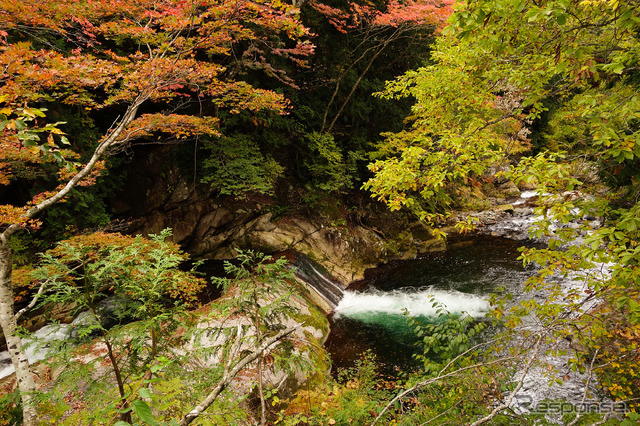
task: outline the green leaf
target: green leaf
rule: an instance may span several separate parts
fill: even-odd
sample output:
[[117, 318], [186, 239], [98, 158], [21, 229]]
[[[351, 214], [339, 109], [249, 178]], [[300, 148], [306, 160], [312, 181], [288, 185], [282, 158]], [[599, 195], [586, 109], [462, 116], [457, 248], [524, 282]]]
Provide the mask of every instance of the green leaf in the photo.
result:
[[150, 366], [150, 370], [152, 373], [156, 373], [162, 369], [163, 365], [157, 364]]
[[616, 74], [622, 74], [622, 71], [623, 73], [625, 67], [623, 63], [613, 63], [615, 64], [611, 64], [610, 68], [611, 72], [612, 72]]
[[147, 388], [141, 388], [138, 390], [138, 394], [143, 398], [152, 398], [152, 394], [150, 390]]
[[147, 403], [141, 400], [135, 400], [133, 403], [133, 411], [142, 421], [151, 425], [156, 425], [157, 423], [152, 413], [151, 409]]

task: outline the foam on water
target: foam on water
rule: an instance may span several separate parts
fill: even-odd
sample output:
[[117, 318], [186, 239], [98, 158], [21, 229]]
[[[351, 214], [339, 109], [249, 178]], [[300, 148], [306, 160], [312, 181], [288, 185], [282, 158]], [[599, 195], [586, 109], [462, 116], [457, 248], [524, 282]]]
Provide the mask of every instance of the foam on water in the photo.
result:
[[335, 309], [335, 315], [361, 319], [363, 315], [374, 314], [401, 315], [405, 308], [411, 316], [433, 317], [438, 315], [438, 305], [434, 306], [434, 302], [438, 302], [441, 307], [451, 313], [465, 313], [474, 317], [483, 317], [489, 308], [489, 302], [482, 297], [453, 290], [442, 290], [431, 287], [416, 288], [412, 287], [407, 287], [388, 291], [373, 290], [362, 293], [346, 291], [343, 298]]
[[522, 191], [520, 195], [520, 198], [525, 199], [531, 198], [539, 194], [537, 191], [533, 190], [524, 190], [526, 191]]

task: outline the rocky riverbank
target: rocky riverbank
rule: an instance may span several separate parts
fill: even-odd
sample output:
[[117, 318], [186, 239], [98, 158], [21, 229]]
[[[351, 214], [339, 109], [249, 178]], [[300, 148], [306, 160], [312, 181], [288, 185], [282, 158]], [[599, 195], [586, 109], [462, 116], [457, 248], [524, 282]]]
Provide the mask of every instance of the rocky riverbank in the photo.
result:
[[[571, 359], [575, 358], [575, 350], [571, 344], [571, 339], [554, 338], [550, 331], [541, 326], [540, 322], [533, 316], [523, 318], [522, 331], [530, 335], [542, 335], [546, 336], [543, 344], [536, 355], [536, 360], [528, 370], [523, 366], [515, 372], [513, 379], [515, 383], [522, 383], [511, 404], [512, 409], [520, 413], [542, 413], [549, 421], [560, 423], [568, 408], [588, 411], [594, 407], [615, 409], [614, 403], [603, 396], [597, 381], [592, 372], [581, 372], [571, 368]], [[533, 213], [539, 199], [534, 191], [524, 191], [520, 197], [511, 199], [509, 203], [501, 205], [489, 210], [470, 214], [478, 219], [480, 234], [504, 237], [520, 241], [527, 241], [545, 245], [556, 230], [562, 227], [578, 227], [581, 222], [588, 221], [593, 228], [600, 227], [600, 222], [598, 218], [586, 216], [566, 224], [554, 223], [548, 228], [550, 235], [536, 238], [528, 231], [541, 219]], [[608, 273], [607, 265], [599, 265], [592, 269], [552, 279], [562, 294], [581, 294], [585, 300], [589, 299], [585, 282], [585, 276], [606, 278]], [[524, 288], [520, 288], [514, 299], [513, 304], [528, 300], [544, 303], [551, 295], [550, 290], [543, 289], [525, 293]], [[592, 298], [582, 306], [582, 313], [587, 312], [598, 305], [598, 299]], [[579, 244], [586, 233], [581, 236], [568, 244]], [[517, 338], [513, 345], [525, 344], [523, 340]], [[562, 196], [580, 196], [579, 194], [571, 193]]]

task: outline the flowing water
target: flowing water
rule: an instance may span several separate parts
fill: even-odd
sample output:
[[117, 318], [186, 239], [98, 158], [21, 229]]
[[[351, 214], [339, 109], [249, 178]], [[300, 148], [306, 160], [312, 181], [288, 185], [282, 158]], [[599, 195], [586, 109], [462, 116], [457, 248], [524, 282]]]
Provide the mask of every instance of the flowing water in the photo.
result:
[[424, 321], [434, 321], [437, 316], [436, 308], [441, 307], [452, 313], [482, 318], [490, 307], [489, 298], [492, 293], [500, 292], [519, 293], [523, 282], [533, 273], [531, 269], [524, 268], [519, 258], [518, 248], [524, 243], [503, 238], [487, 237], [476, 237], [451, 244], [448, 250], [423, 256], [417, 259], [392, 262], [367, 272], [364, 280], [351, 285], [337, 305], [331, 318], [332, 329], [326, 345], [332, 357], [334, 368], [352, 367], [367, 349], [372, 351], [384, 366], [384, 371], [390, 373], [398, 369], [406, 370], [415, 365], [412, 356], [416, 349], [414, 336], [407, 326], [403, 311]]
[[[533, 243], [499, 237], [477, 236], [470, 239], [450, 244], [448, 250], [423, 256], [417, 259], [392, 262], [366, 272], [364, 280], [354, 283], [345, 292], [340, 284], [330, 279], [322, 268], [302, 255], [288, 253], [297, 275], [315, 288], [335, 311], [330, 316], [331, 332], [325, 345], [332, 357], [334, 370], [351, 367], [368, 351], [373, 352], [382, 366], [382, 373], [393, 374], [399, 370], [407, 371], [416, 365], [412, 355], [416, 352], [415, 337], [407, 325], [405, 313], [425, 322], [436, 321], [439, 307], [455, 314], [470, 315], [480, 320], [490, 308], [489, 297], [492, 293], [508, 293], [520, 297], [544, 298], [545, 294], [522, 295], [522, 283], [536, 271], [532, 268], [524, 268], [518, 259], [520, 246]], [[545, 399], [580, 402], [584, 393], [585, 378], [578, 374], [562, 384], [552, 386], [542, 373], [533, 371], [525, 376], [524, 385], [517, 395], [513, 408], [525, 413], [532, 404]], [[66, 339], [71, 326], [63, 325], [54, 329], [48, 326], [36, 332], [34, 338], [45, 345], [44, 349], [31, 346], [29, 352], [31, 363], [47, 356], [46, 343], [53, 339]], [[487, 232], [500, 234], [497, 230], [513, 228], [524, 236], [526, 227], [515, 227], [521, 222], [528, 226], [532, 219], [525, 215], [515, 215], [509, 220], [502, 220]], [[201, 269], [209, 276], [225, 276], [221, 262], [206, 262]], [[0, 353], [0, 378], [13, 372], [7, 353]], [[550, 357], [544, 360], [550, 365], [566, 370], [566, 357]], [[203, 299], [204, 303], [219, 296], [219, 290], [211, 286]], [[580, 283], [567, 279], [565, 285], [569, 288], [579, 287]]]

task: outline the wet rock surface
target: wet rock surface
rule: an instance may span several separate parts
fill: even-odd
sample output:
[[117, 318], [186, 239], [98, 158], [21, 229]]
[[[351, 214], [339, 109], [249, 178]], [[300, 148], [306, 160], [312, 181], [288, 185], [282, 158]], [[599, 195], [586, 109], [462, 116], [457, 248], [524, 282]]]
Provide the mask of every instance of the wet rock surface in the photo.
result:
[[[522, 366], [514, 376], [514, 382], [522, 381], [522, 386], [516, 394], [511, 408], [521, 413], [542, 413], [550, 422], [562, 423], [562, 415], [577, 410], [589, 411], [593, 408], [612, 406], [612, 402], [604, 397], [595, 375], [572, 370], [570, 360], [576, 356], [570, 337], [562, 339], [549, 335], [549, 330], [542, 327], [533, 315], [524, 318], [521, 328], [522, 332], [545, 337], [535, 363], [528, 371]], [[564, 294], [574, 291], [581, 293], [583, 297], [587, 297], [586, 289], [582, 275], [591, 274], [598, 274], [606, 275], [606, 268], [585, 271], [580, 274], [573, 274], [555, 281], [560, 287]], [[533, 299], [543, 304], [550, 292], [544, 290], [521, 294], [518, 300]], [[587, 312], [599, 302], [595, 298], [583, 305], [582, 313]], [[514, 345], [525, 343], [517, 339]]]
[[[622, 408], [605, 397], [598, 385], [597, 377], [571, 370], [570, 360], [576, 356], [570, 339], [550, 338], [544, 342], [534, 364], [527, 372], [523, 365], [514, 375], [514, 383], [523, 382], [512, 402], [511, 408], [518, 413], [542, 413], [548, 421], [561, 424], [564, 415], [581, 410], [588, 412], [593, 409], [605, 411], [615, 411]], [[480, 222], [479, 233], [494, 236], [498, 236], [520, 241], [530, 241], [541, 244], [548, 242], [549, 236], [537, 238], [530, 236], [529, 229], [540, 219], [533, 212], [539, 197], [532, 191], [524, 191], [520, 197], [509, 200], [509, 204], [501, 205], [488, 211], [473, 214]], [[555, 283], [559, 285], [562, 293], [567, 294], [576, 291], [586, 298], [584, 275], [601, 275], [604, 280], [609, 272], [605, 264], [596, 268], [556, 279]], [[542, 290], [526, 293], [522, 287], [514, 303], [532, 298], [543, 303], [550, 295], [550, 290]], [[545, 334], [549, 330], [544, 330], [534, 316], [524, 317], [522, 331], [533, 334]], [[558, 227], [579, 227], [579, 222], [564, 224], [553, 224], [549, 227], [550, 237]], [[597, 228], [600, 223], [596, 217], [582, 217], [581, 221], [589, 221], [592, 227]], [[594, 299], [583, 305], [583, 313], [597, 305], [598, 301]], [[582, 239], [578, 238], [569, 244], [579, 244]], [[524, 341], [516, 341], [513, 345], [524, 344]]]

